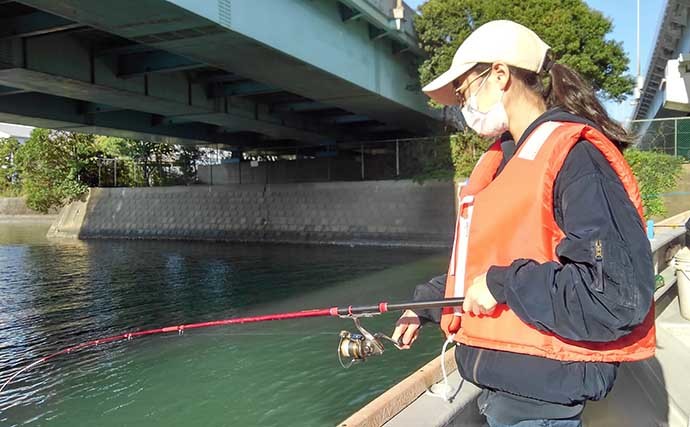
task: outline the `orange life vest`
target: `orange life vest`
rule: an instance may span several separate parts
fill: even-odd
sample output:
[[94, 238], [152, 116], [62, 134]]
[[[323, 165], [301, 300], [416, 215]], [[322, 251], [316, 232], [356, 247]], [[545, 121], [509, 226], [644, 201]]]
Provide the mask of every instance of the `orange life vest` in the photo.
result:
[[[629, 197], [642, 219], [642, 205], [637, 183], [630, 168], [617, 147], [600, 132], [584, 124], [557, 122], [545, 122], [538, 127], [521, 146], [499, 175], [495, 177], [502, 158], [500, 143], [496, 143], [482, 156], [460, 194], [460, 205], [453, 250], [446, 283], [446, 297], [462, 297], [473, 279], [485, 273], [492, 266], [507, 266], [517, 259], [531, 259], [541, 263], [558, 260], [555, 249], [565, 236], [555, 220], [553, 210], [553, 190], [555, 179], [572, 147], [580, 140], [586, 139], [601, 151], [619, 177]], [[541, 331], [525, 323], [505, 304], [499, 304], [492, 315], [480, 316], [461, 314], [459, 308], [444, 309], [441, 325], [446, 334], [455, 333], [455, 341], [471, 346], [531, 355], [566, 361], [632, 361], [652, 357], [655, 349], [654, 311], [653, 306], [643, 322], [627, 335], [613, 342], [583, 342], [569, 340], [548, 332]]]

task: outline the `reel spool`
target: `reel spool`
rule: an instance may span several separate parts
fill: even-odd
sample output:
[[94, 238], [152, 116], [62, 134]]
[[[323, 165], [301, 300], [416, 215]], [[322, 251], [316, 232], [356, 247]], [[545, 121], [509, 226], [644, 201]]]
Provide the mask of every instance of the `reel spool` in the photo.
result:
[[347, 369], [357, 362], [364, 362], [368, 357], [382, 355], [384, 351], [384, 347], [381, 341], [383, 339], [392, 342], [396, 348], [400, 349], [400, 343], [381, 333], [372, 334], [363, 327], [357, 317], [352, 317], [356, 327], [360, 333], [346, 331], [344, 330], [339, 333], [340, 339], [337, 351], [339, 361], [342, 367]]

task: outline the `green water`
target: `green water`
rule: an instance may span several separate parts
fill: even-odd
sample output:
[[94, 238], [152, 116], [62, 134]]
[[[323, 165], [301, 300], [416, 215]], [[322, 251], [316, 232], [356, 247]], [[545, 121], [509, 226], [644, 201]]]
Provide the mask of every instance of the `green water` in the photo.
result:
[[[415, 285], [446, 270], [447, 253], [397, 249], [127, 241], [52, 242], [45, 239], [46, 224], [0, 224], [0, 381], [39, 357], [86, 340], [132, 330], [230, 317], [341, 305], [409, 299]], [[186, 332], [183, 336], [159, 335], [101, 347], [58, 358], [23, 375], [0, 396], [0, 425], [127, 426], [154, 425], [177, 426], [324, 426], [336, 424], [435, 356], [443, 342], [436, 328], [427, 328], [413, 350], [402, 352], [389, 347], [387, 353], [348, 370], [341, 369], [335, 353], [340, 329], [354, 329], [351, 321], [327, 318], [297, 320], [206, 329]], [[390, 333], [397, 316], [393, 313], [363, 321], [372, 329]]]

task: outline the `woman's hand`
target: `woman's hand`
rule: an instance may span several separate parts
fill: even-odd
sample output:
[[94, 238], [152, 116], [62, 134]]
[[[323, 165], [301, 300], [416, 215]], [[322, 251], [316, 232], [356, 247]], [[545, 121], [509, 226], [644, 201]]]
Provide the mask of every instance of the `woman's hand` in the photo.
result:
[[486, 274], [484, 274], [475, 278], [472, 284], [468, 289], [465, 295], [463, 306], [463, 311], [466, 313], [472, 313], [475, 315], [488, 315], [492, 314], [497, 304], [497, 302], [489, 290], [486, 281]]
[[414, 311], [410, 310], [406, 310], [397, 321], [396, 326], [391, 338], [396, 341], [401, 341], [400, 349], [409, 349], [418, 336], [420, 328], [420, 319]]

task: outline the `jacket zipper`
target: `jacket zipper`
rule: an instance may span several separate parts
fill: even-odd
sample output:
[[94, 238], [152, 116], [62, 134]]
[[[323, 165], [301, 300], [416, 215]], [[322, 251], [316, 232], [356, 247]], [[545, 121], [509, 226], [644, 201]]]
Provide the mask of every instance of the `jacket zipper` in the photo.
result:
[[595, 262], [596, 266], [597, 278], [594, 285], [594, 289], [599, 292], [603, 292], [604, 288], [603, 275], [603, 245], [601, 240], [596, 240], [594, 245], [595, 253]]
[[473, 375], [474, 383], [477, 384], [478, 384], [477, 376], [478, 366], [482, 355], [484, 351], [485, 350], [481, 349], [475, 361], [473, 369]]

